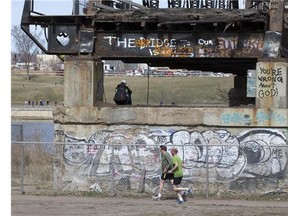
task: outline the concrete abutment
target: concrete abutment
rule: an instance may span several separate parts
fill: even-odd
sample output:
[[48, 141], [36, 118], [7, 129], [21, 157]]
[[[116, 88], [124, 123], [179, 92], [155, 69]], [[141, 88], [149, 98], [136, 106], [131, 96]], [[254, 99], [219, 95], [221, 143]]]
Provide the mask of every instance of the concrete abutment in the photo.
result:
[[97, 101], [103, 101], [104, 84], [103, 75], [103, 66], [101, 60], [99, 59], [83, 57], [76, 60], [72, 58], [68, 58], [65, 62], [64, 90], [64, 107], [76, 107], [81, 106], [94, 107]]

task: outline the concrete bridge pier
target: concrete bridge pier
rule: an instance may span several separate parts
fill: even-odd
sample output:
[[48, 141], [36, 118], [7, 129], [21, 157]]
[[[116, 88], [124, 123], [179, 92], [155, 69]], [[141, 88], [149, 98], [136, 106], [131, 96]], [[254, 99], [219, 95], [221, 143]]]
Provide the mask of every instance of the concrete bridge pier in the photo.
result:
[[92, 107], [96, 106], [96, 103], [103, 100], [104, 85], [103, 74], [103, 66], [101, 60], [97, 58], [89, 57], [74, 57], [65, 59], [65, 65], [64, 88], [64, 107], [79, 107], [83, 106], [86, 107]]
[[283, 32], [284, 20], [284, 0], [271, 0], [270, 4], [270, 8], [269, 31], [266, 32], [263, 50], [263, 59], [258, 59], [256, 67], [256, 107], [261, 108], [287, 108], [288, 106], [287, 100], [288, 94], [287, 82], [288, 60], [287, 58], [283, 59], [279, 58], [281, 43], [285, 42], [284, 40], [286, 32]]

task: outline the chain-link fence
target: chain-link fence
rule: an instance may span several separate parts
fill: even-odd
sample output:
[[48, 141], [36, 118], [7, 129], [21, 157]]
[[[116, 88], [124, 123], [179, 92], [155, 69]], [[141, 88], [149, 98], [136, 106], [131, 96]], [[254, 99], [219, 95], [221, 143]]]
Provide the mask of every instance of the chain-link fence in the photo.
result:
[[[104, 196], [126, 195], [143, 196], [151, 196], [157, 193], [159, 189], [159, 181], [161, 158], [158, 145], [139, 145], [80, 143], [43, 143], [21, 142], [12, 142], [11, 168], [12, 192], [20, 193], [43, 194], [76, 193], [80, 192], [98, 194]], [[287, 176], [288, 158], [288, 145], [266, 146], [256, 146], [250, 143], [244, 146], [228, 145], [185, 145], [177, 146], [179, 156], [183, 159], [185, 166], [183, 179], [181, 185], [193, 187], [194, 196], [207, 198], [211, 197], [228, 198], [250, 197], [265, 198], [275, 197], [288, 200], [288, 180]], [[164, 196], [175, 196], [172, 190], [172, 187], [168, 181], [165, 186]], [[167, 145], [168, 150], [173, 146]]]
[[20, 191], [21, 193], [28, 192], [53, 190], [53, 169], [54, 165], [53, 160], [54, 156], [53, 155], [55, 151], [53, 143], [34, 143], [16, 142], [12, 142], [11, 149], [11, 181], [12, 191]]

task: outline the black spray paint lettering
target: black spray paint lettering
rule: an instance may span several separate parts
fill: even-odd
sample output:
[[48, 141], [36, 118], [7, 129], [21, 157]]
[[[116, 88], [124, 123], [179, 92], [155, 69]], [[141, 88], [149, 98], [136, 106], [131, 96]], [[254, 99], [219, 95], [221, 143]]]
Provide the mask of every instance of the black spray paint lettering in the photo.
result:
[[283, 83], [283, 77], [277, 76], [279, 77], [272, 77], [258, 76], [258, 80], [262, 82], [274, 82], [274, 83], [278, 82]]
[[273, 68], [267, 69], [269, 68], [261, 68], [260, 66], [260, 74], [271, 75], [275, 77], [281, 76], [282, 78], [282, 71], [281, 69], [283, 68], [276, 68], [278, 69]]
[[278, 89], [276, 88], [277, 89], [263, 90], [259, 90], [258, 93], [259, 98], [270, 97], [278, 96]]
[[281, 148], [277, 148], [279, 149], [276, 148], [274, 149], [272, 149], [272, 154], [273, 158], [283, 158], [283, 152]]
[[277, 83], [283, 83], [282, 68], [264, 68], [260, 67], [260, 75], [257, 77], [260, 82], [258, 86], [260, 89], [258, 92], [258, 94], [259, 98], [270, 97], [277, 97], [279, 94], [277, 86]]

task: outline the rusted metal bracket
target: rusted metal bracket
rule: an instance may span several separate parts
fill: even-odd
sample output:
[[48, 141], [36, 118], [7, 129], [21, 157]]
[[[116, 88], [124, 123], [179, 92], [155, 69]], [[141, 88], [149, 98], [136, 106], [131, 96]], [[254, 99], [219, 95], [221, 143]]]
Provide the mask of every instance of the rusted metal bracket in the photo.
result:
[[[25, 0], [21, 22], [21, 27], [24, 32], [30, 37], [41, 50], [47, 54], [69, 54], [73, 55], [80, 54], [88, 54], [93, 52], [94, 42], [94, 30], [92, 26], [93, 16], [85, 15], [57, 16], [47, 16], [38, 12], [34, 12], [34, 0]], [[30, 30], [30, 26], [42, 26], [46, 39], [47, 45], [46, 48], [38, 39], [34, 37]]]

